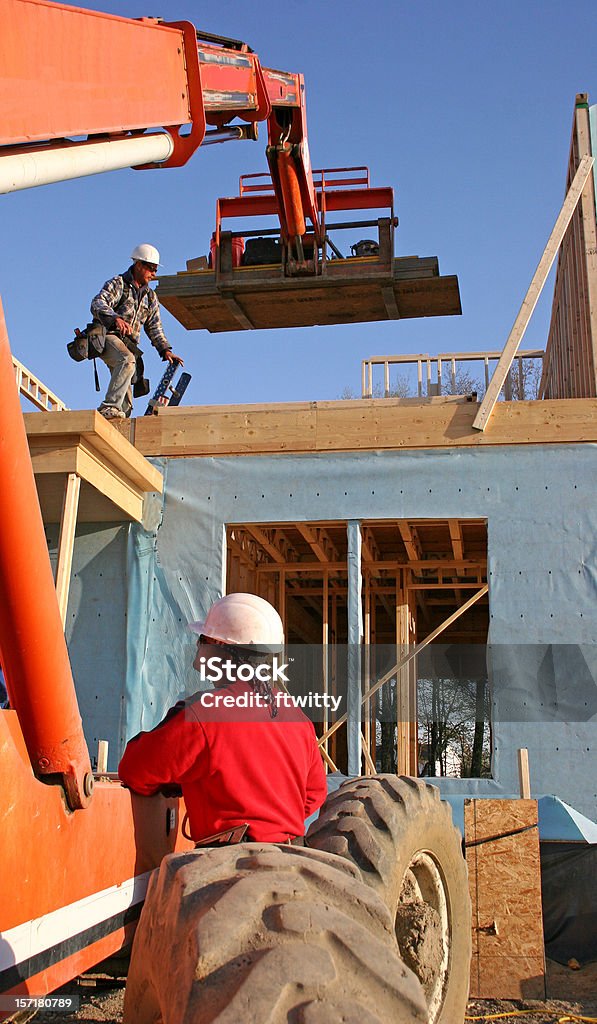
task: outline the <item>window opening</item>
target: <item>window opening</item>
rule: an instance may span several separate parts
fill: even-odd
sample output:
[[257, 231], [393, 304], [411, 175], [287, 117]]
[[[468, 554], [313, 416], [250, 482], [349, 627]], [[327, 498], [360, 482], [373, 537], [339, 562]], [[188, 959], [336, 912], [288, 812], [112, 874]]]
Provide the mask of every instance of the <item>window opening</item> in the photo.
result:
[[[361, 654], [361, 677], [363, 694], [399, 662], [404, 663], [397, 673], [364, 703], [362, 713], [362, 772], [391, 771], [415, 775], [465, 777], [491, 775], [489, 695], [485, 655], [489, 617], [487, 582], [487, 523], [480, 519], [414, 519], [361, 521], [363, 642]], [[323, 692], [336, 696], [346, 694], [348, 615], [347, 523], [342, 521], [230, 524], [227, 529], [227, 592], [244, 591], [255, 593], [274, 604], [283, 619], [288, 644], [319, 647], [313, 666]], [[330, 768], [347, 769], [346, 727], [336, 728], [324, 745]], [[316, 727], [320, 736], [335, 724], [335, 715], [326, 713]]]

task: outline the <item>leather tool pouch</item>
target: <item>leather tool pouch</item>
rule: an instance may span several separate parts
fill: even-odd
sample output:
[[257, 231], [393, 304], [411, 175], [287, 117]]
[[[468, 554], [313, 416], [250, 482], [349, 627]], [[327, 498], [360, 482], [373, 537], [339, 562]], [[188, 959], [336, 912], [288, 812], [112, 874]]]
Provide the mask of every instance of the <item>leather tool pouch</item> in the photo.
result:
[[105, 345], [105, 341], [106, 329], [96, 321], [88, 324], [83, 330], [75, 329], [75, 339], [66, 345], [69, 356], [74, 360], [78, 362], [90, 359], [94, 359], [103, 352]]
[[207, 837], [194, 844], [196, 848], [236, 845], [246, 840], [245, 836], [250, 826], [246, 823], [237, 827], [229, 829]]
[[144, 377], [144, 363], [141, 350], [135, 345], [135, 353], [136, 365], [135, 374], [133, 378], [133, 397], [138, 398], [143, 397], [150, 393], [150, 380]]

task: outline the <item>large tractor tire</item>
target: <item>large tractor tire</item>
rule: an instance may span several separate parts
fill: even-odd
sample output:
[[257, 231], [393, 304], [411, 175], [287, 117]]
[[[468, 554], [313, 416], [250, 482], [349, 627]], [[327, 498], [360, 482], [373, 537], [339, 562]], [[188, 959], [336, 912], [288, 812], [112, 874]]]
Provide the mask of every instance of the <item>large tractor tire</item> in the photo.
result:
[[428, 1017], [424, 994], [416, 977], [400, 960], [390, 915], [377, 894], [361, 882], [358, 870], [347, 862], [318, 851], [251, 843], [220, 849], [208, 849], [167, 856], [152, 879], [134, 941], [124, 1005], [124, 1024], [373, 1024], [427, 1024]]
[[307, 836], [309, 846], [347, 859], [360, 868], [362, 879], [377, 892], [391, 913], [402, 958], [419, 978], [426, 996], [430, 1024], [460, 1024], [464, 1018], [469, 987], [471, 947], [471, 913], [466, 864], [462, 852], [460, 834], [453, 825], [449, 806], [441, 802], [438, 789], [416, 779], [385, 774], [346, 782], [328, 798]]

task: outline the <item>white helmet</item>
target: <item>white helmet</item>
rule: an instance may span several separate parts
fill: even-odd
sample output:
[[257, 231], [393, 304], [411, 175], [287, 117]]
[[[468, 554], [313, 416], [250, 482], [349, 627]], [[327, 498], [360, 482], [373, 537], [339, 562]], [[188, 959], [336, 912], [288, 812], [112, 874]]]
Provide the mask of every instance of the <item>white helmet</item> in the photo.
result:
[[234, 593], [217, 600], [211, 607], [204, 621], [193, 622], [188, 626], [192, 631], [212, 639], [219, 640], [234, 646], [245, 647], [256, 653], [279, 653], [284, 647], [284, 634], [282, 621], [278, 613], [270, 603], [255, 595], [246, 593]]
[[160, 255], [158, 249], [146, 242], [135, 247], [130, 257], [133, 261], [137, 260], [157, 265], [160, 265]]

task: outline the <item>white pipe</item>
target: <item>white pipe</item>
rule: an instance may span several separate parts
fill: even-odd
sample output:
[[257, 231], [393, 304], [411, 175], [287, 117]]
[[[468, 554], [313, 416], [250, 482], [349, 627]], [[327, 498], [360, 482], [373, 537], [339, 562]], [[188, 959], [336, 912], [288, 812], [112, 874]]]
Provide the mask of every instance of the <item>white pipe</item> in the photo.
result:
[[172, 138], [166, 132], [98, 143], [79, 143], [60, 148], [39, 149], [24, 151], [0, 157], [0, 194], [8, 193], [33, 187], [149, 163], [161, 163], [168, 159], [174, 148]]

